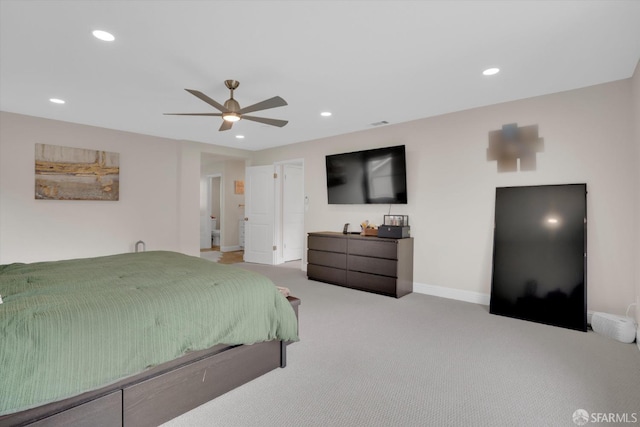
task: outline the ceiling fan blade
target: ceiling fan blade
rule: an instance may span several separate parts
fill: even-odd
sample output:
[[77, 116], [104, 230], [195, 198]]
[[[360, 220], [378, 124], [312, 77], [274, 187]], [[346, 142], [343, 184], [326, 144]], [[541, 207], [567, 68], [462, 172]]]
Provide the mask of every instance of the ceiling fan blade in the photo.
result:
[[209, 97], [201, 92], [196, 90], [186, 89], [184, 89], [193, 95], [197, 97], [203, 101], [214, 107], [223, 113], [228, 111], [225, 107]]
[[224, 131], [229, 130], [232, 128], [233, 122], [223, 120], [223, 122], [220, 128], [219, 127], [219, 131]]
[[248, 120], [262, 123], [274, 126], [282, 127], [286, 125], [289, 121], [275, 119], [265, 118], [250, 116], [243, 115], [242, 118]]
[[179, 115], [198, 116], [222, 116], [222, 113], [163, 113], [163, 115]]
[[252, 105], [241, 109], [237, 112], [240, 114], [248, 113], [256, 111], [269, 109], [288, 105], [286, 101], [282, 98], [278, 96], [271, 98], [266, 100]]

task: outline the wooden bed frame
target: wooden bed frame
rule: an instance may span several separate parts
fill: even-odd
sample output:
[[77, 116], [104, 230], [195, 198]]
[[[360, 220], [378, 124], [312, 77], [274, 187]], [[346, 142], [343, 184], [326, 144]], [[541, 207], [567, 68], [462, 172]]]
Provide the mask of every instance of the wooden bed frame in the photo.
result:
[[[220, 345], [207, 349], [190, 353], [182, 357], [105, 387], [70, 398], [12, 414], [0, 416], [0, 427], [15, 426], [79, 426], [108, 427], [119, 426], [130, 427], [157, 426], [260, 376], [278, 367], [286, 367], [286, 343], [281, 341], [270, 341], [256, 344], [233, 346]], [[300, 299], [293, 297], [287, 297], [297, 316]]]

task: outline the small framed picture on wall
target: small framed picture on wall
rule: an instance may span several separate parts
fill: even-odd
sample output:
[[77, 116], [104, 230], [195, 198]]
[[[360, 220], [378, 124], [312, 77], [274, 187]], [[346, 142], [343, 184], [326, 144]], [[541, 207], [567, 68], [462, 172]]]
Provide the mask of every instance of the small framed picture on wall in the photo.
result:
[[235, 181], [234, 182], [234, 193], [237, 194], [244, 194], [244, 181], [242, 180], [237, 180]]

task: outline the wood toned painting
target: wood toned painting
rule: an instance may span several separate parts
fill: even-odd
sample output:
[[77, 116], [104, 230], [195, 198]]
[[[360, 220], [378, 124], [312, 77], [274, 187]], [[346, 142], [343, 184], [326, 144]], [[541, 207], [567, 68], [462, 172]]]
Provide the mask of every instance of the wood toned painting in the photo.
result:
[[119, 153], [41, 144], [35, 144], [35, 199], [61, 200], [119, 200]]
[[244, 181], [242, 180], [237, 180], [233, 182], [235, 186], [234, 191], [235, 194], [244, 194]]

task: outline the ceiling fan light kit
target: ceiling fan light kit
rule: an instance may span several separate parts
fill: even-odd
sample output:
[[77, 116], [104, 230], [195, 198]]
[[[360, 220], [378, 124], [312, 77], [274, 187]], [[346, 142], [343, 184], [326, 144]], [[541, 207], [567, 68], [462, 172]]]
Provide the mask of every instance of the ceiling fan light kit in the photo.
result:
[[230, 122], [235, 122], [240, 120], [242, 118], [236, 113], [231, 113], [223, 113], [222, 116], [223, 120]]
[[218, 131], [225, 131], [231, 129], [234, 122], [244, 119], [278, 127], [284, 127], [289, 121], [244, 115], [246, 113], [280, 107], [288, 105], [286, 101], [280, 97], [276, 96], [244, 108], [240, 108], [239, 104], [234, 98], [234, 91], [239, 85], [239, 81], [235, 80], [225, 80], [225, 85], [230, 91], [230, 97], [223, 105], [212, 99], [200, 91], [189, 89], [184, 89], [221, 112], [219, 113], [165, 113], [165, 115], [181, 115], [204, 116], [215, 116], [222, 117], [223, 122]]

